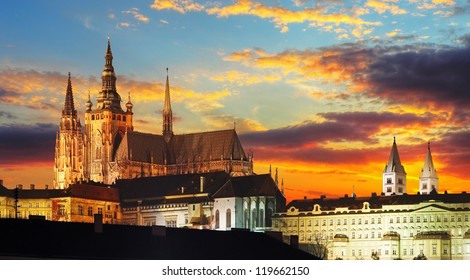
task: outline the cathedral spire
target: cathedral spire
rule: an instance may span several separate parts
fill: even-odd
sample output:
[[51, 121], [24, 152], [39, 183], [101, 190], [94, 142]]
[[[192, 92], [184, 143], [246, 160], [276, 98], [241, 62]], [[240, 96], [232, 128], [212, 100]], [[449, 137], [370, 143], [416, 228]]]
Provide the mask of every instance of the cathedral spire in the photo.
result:
[[386, 195], [394, 195], [392, 194], [400, 195], [406, 193], [406, 173], [400, 159], [396, 142], [396, 137], [394, 137], [392, 148], [390, 153], [388, 161], [383, 172], [383, 193]]
[[427, 153], [425, 161], [420, 177], [420, 193], [424, 194], [428, 194], [433, 190], [437, 192], [438, 188], [438, 179], [437, 172], [434, 166], [431, 153], [430, 147], [430, 143], [428, 140], [428, 146]]
[[64, 109], [62, 113], [64, 115], [71, 116], [76, 115], [76, 111], [74, 107], [73, 93], [72, 88], [70, 71], [68, 74], [68, 81], [65, 100]]
[[170, 98], [170, 89], [169, 85], [168, 68], [166, 68], [167, 73], [165, 91], [165, 99], [163, 113], [163, 136], [166, 143], [168, 143], [170, 139], [173, 134], [172, 127], [172, 114]]
[[113, 65], [112, 63], [113, 59], [112, 51], [111, 50], [110, 39], [108, 36], [108, 42], [106, 51], [105, 56], [105, 64], [104, 69], [102, 73], [102, 89], [103, 91], [110, 90], [115, 91], [116, 89], [116, 78]]

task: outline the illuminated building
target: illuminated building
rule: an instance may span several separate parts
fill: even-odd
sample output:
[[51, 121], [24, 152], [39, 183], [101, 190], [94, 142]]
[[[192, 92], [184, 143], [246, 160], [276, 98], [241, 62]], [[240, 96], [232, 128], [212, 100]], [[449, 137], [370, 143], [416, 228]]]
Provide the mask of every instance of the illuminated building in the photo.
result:
[[72, 87], [71, 78], [69, 73], [64, 107], [58, 132], [56, 138], [54, 172], [54, 188], [62, 189], [67, 188], [69, 184], [74, 183], [83, 178], [83, 141], [82, 128], [76, 109], [75, 111]]
[[272, 213], [282, 211], [285, 205], [285, 198], [269, 174], [240, 176], [232, 176], [224, 171], [174, 175], [152, 177], [118, 180], [116, 186], [120, 189], [123, 223], [137, 225], [160, 225], [170, 227], [185, 227], [201, 229], [228, 230], [235, 228], [243, 228], [255, 231], [263, 231], [271, 228], [271, 219]]
[[109, 40], [105, 56], [105, 65], [102, 75], [102, 88], [97, 97], [97, 104], [93, 110], [90, 97], [86, 104], [84, 144], [84, 179], [110, 184], [119, 179], [189, 173], [217, 171], [227, 171], [233, 176], [253, 174], [252, 153], [246, 155], [241, 144], [235, 129], [178, 135], [173, 133], [173, 119], [170, 98], [170, 90], [168, 74], [166, 80], [162, 135], [138, 132], [134, 131], [132, 105], [130, 98], [126, 104], [126, 112], [121, 107], [121, 98], [117, 91], [116, 84], [116, 77], [112, 63], [113, 57]]
[[[21, 186], [16, 190], [7, 189], [0, 182], [0, 218], [8, 218], [31, 219], [33, 216], [42, 217], [47, 220], [55, 221], [78, 222], [83, 222], [92, 223], [95, 214], [101, 214], [103, 223], [121, 223], [121, 215], [119, 193], [117, 189], [112, 187], [100, 184], [71, 184], [67, 189], [35, 189], [33, 184], [29, 189], [25, 189]], [[17, 202], [14, 201], [17, 195]], [[17, 213], [15, 216], [15, 209]]]
[[[457, 194], [437, 194], [437, 176], [432, 161], [429, 145], [426, 160], [420, 180], [421, 190], [424, 181], [432, 183], [426, 187], [435, 189], [427, 194], [410, 195], [404, 192], [400, 195], [392, 195], [401, 185], [405, 192], [406, 175], [399, 159], [398, 151], [394, 140], [388, 164], [384, 171], [384, 188], [392, 184], [392, 192], [385, 189], [381, 196], [374, 193], [369, 197], [346, 196], [339, 198], [326, 198], [294, 200], [287, 205], [285, 212], [275, 213], [273, 217], [273, 230], [282, 232], [286, 242], [293, 236], [297, 237], [301, 247], [308, 248], [313, 246], [326, 247], [328, 251], [327, 259], [371, 259], [373, 254], [382, 259], [412, 259], [422, 254], [428, 259], [470, 259], [470, 194], [465, 193]], [[403, 179], [402, 184], [397, 184], [399, 178]], [[391, 182], [387, 184], [386, 178], [392, 178]]]

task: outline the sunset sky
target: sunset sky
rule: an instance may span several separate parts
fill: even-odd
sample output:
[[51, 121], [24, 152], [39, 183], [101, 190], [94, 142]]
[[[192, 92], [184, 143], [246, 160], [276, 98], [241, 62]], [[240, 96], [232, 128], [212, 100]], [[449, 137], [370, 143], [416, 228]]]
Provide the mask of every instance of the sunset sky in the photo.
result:
[[122, 1], [25, 1], [3, 2], [0, 23], [0, 177], [7, 187], [34, 184], [40, 188], [47, 184], [52, 186], [55, 137], [65, 97], [67, 74], [71, 72], [76, 107], [83, 121], [85, 104], [89, 90], [94, 104], [101, 85], [100, 79], [108, 35], [111, 39], [118, 90], [125, 103], [129, 91], [134, 105], [135, 130], [160, 134], [162, 126], [161, 111], [163, 107], [165, 68], [169, 68], [174, 121], [175, 134], [234, 128], [234, 121], [245, 151], [254, 150], [255, 173], [268, 173], [270, 163], [284, 180], [287, 199], [350, 194], [354, 188], [358, 196], [382, 191], [382, 173], [395, 136], [403, 165], [407, 173], [407, 192], [418, 192], [418, 181], [429, 141], [440, 182], [439, 191], [460, 192], [470, 190], [470, 0], [373, 0], [357, 1], [335, 0], [272, 0], [210, 1], [188, 0]]

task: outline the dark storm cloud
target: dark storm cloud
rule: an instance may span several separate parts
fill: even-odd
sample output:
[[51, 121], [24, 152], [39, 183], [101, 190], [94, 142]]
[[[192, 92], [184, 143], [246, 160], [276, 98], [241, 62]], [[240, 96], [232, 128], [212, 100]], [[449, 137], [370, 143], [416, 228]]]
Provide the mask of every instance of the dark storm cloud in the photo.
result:
[[433, 152], [436, 152], [439, 158], [445, 165], [443, 173], [451, 175], [455, 175], [463, 178], [470, 179], [470, 173], [467, 171], [470, 170], [470, 130], [463, 130], [465, 131], [451, 132], [445, 135], [439, 143], [431, 146]]
[[453, 48], [451, 49], [424, 49], [409, 51], [404, 51], [389, 54], [385, 53], [377, 57], [375, 61], [368, 66], [363, 77], [370, 88], [367, 92], [371, 95], [383, 97], [394, 103], [407, 103], [411, 102], [420, 103], [432, 103], [440, 105], [452, 105], [457, 107], [470, 105], [470, 93], [468, 90], [470, 87], [469, 71], [470, 67], [470, 48]]
[[293, 126], [258, 132], [247, 133], [240, 136], [245, 146], [269, 146], [289, 148], [296, 148], [329, 141], [352, 141], [373, 142], [369, 137], [378, 131], [382, 127], [404, 127], [415, 124], [429, 125], [435, 116], [431, 114], [417, 115], [409, 113], [405, 114], [396, 114], [388, 112], [347, 112], [345, 113], [325, 113], [319, 114], [328, 121], [321, 123], [317, 123], [309, 122]]
[[54, 160], [55, 135], [57, 130], [57, 126], [52, 124], [39, 123], [34, 125], [10, 125], [0, 126], [0, 165], [9, 165], [22, 164], [36, 162], [50, 162]]

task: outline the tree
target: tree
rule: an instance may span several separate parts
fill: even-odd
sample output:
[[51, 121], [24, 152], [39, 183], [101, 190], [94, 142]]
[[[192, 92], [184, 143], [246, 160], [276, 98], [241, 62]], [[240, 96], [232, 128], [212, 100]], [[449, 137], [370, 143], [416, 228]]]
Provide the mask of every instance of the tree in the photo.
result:
[[327, 259], [328, 257], [329, 248], [331, 243], [331, 241], [326, 234], [317, 233], [312, 236], [311, 243], [310, 243], [303, 245], [301, 249], [307, 252], [320, 259]]

